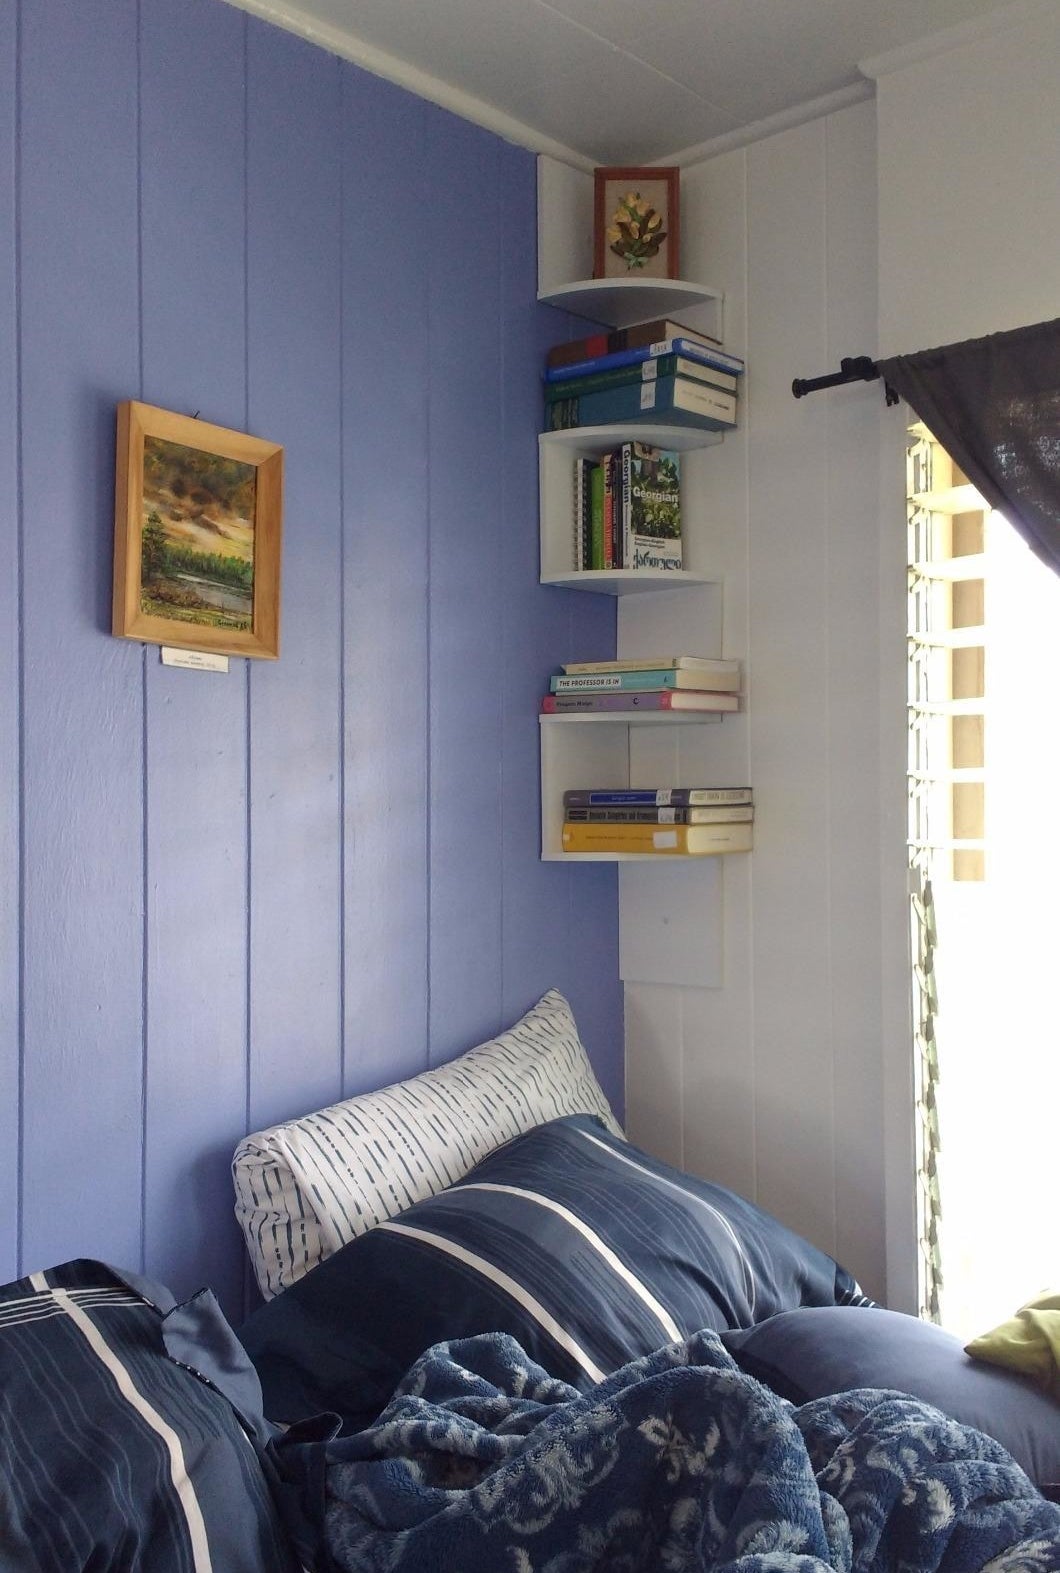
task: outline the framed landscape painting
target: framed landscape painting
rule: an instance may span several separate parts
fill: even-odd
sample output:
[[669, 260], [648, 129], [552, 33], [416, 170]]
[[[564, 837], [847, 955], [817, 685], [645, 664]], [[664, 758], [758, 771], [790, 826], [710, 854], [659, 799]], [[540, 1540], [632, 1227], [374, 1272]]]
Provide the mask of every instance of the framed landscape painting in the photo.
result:
[[113, 632], [117, 636], [210, 653], [275, 659], [279, 652], [280, 562], [282, 515], [283, 448], [277, 444], [133, 400], [118, 407], [116, 482]]

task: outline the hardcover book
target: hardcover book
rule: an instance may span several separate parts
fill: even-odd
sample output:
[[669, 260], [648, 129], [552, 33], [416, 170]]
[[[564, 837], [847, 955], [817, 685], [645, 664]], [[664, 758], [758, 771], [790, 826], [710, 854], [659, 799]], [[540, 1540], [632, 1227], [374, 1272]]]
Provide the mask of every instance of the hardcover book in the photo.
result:
[[660, 421], [718, 431], [733, 429], [736, 424], [736, 400], [734, 395], [693, 379], [674, 375], [648, 381], [607, 388], [546, 403], [546, 429], [557, 430], [643, 420]]
[[638, 365], [615, 368], [592, 374], [566, 378], [561, 381], [545, 381], [545, 399], [551, 403], [562, 398], [585, 394], [613, 387], [637, 384], [672, 375], [689, 377], [734, 394], [738, 385], [736, 376], [684, 356], [668, 355], [656, 359], [647, 360]]
[[547, 365], [559, 367], [671, 338], [680, 337], [718, 349], [722, 348], [719, 339], [669, 319], [657, 319], [622, 328], [598, 332], [583, 338], [554, 345], [547, 353]]
[[544, 696], [541, 706], [541, 714], [560, 714], [572, 712], [611, 711], [696, 711], [722, 713], [739, 710], [739, 695], [709, 691], [665, 691], [650, 692], [583, 692], [551, 694]]
[[[677, 668], [632, 670], [554, 675], [550, 679], [550, 691], [555, 694], [589, 692], [611, 692], [680, 689], [704, 690], [705, 684], [698, 672]], [[728, 698], [739, 698], [731, 693]]]
[[569, 822], [582, 821], [601, 823], [626, 822], [669, 824], [748, 823], [753, 821], [754, 810], [751, 804], [737, 804], [702, 807], [630, 806], [590, 807], [568, 806], [564, 813]]
[[565, 852], [602, 852], [689, 855], [708, 855], [751, 850], [753, 835], [752, 823], [663, 826], [639, 823], [598, 823], [564, 820], [561, 843]]
[[637, 347], [592, 357], [560, 367], [551, 366], [546, 369], [546, 381], [558, 381], [570, 377], [605, 371], [617, 366], [634, 366], [648, 360], [671, 354], [683, 355], [737, 376], [744, 372], [744, 363], [741, 358], [713, 346], [705, 345], [689, 338], [677, 336], [656, 341]]
[[680, 655], [669, 656], [614, 658], [592, 662], [563, 663], [562, 668], [564, 675], [602, 673], [627, 671], [680, 669], [698, 672], [705, 679], [703, 686], [715, 690], [739, 690], [741, 677], [740, 661]]
[[589, 565], [591, 569], [598, 570], [605, 566], [604, 549], [604, 471], [602, 463], [596, 463], [592, 468], [590, 475], [590, 554]]
[[603, 535], [604, 541], [602, 566], [607, 570], [620, 566], [620, 555], [617, 549], [616, 532], [616, 473], [617, 475], [616, 454], [612, 451], [603, 455], [601, 462], [604, 470], [603, 527]]
[[752, 802], [752, 788], [748, 786], [734, 787], [588, 788], [573, 788], [565, 790], [563, 797], [564, 806], [598, 806], [636, 804], [660, 806], [681, 806], [721, 804], [748, 804]]
[[578, 571], [592, 568], [592, 473], [599, 466], [596, 460], [586, 457], [577, 457], [574, 469], [574, 495], [575, 517], [574, 544], [574, 566]]

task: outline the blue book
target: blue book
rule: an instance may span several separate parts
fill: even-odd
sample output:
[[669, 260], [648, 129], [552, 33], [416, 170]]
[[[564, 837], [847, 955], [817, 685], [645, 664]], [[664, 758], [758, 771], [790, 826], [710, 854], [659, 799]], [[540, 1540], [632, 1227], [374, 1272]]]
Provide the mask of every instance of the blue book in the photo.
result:
[[564, 807], [582, 806], [586, 807], [615, 805], [682, 806], [724, 804], [751, 804], [753, 795], [751, 787], [715, 788], [570, 789], [563, 792]]
[[699, 380], [673, 375], [599, 390], [546, 403], [546, 430], [558, 430], [636, 421], [662, 422], [720, 431], [734, 428], [736, 424], [736, 396]]
[[615, 352], [567, 365], [546, 368], [545, 381], [559, 381], [608, 370], [615, 367], [629, 366], [670, 354], [682, 355], [706, 365], [738, 375], [744, 371], [744, 363], [741, 358], [690, 339], [674, 338], [647, 345]]

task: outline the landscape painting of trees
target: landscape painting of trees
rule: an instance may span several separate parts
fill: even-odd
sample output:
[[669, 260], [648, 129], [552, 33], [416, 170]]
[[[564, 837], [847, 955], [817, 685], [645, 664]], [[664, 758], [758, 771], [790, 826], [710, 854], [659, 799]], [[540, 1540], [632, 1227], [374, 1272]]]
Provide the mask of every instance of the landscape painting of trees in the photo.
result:
[[221, 628], [250, 628], [253, 606], [255, 466], [148, 435], [144, 451], [143, 521], [141, 539], [141, 607], [144, 612]]
[[116, 504], [114, 633], [199, 650], [271, 656], [278, 654], [279, 549], [283, 450], [277, 444], [129, 400], [119, 408]]

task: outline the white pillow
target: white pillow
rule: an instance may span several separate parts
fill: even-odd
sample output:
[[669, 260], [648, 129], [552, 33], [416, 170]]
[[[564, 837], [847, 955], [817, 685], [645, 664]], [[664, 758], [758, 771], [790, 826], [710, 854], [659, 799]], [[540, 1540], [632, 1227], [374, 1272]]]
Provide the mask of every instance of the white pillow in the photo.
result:
[[262, 1295], [270, 1299], [356, 1236], [462, 1178], [489, 1152], [532, 1127], [568, 1114], [596, 1113], [616, 1136], [623, 1134], [593, 1073], [566, 998], [552, 989], [514, 1027], [443, 1065], [405, 1081], [245, 1137], [236, 1149], [233, 1164], [237, 1219], [242, 1227]]

